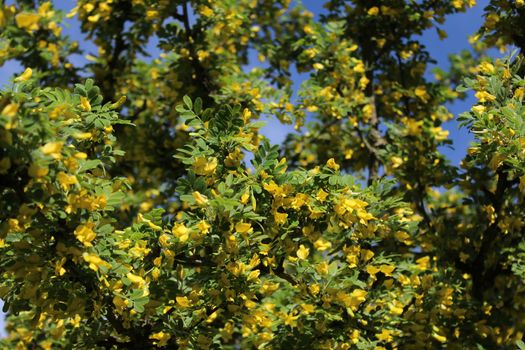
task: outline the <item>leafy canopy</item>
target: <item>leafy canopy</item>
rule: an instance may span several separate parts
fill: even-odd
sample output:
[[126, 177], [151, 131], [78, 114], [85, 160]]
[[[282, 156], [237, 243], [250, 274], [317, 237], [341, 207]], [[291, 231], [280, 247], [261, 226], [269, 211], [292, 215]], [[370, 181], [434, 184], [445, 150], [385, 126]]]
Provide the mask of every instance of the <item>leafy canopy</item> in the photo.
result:
[[[443, 39], [446, 16], [474, 7], [475, 0], [439, 0], [325, 1], [326, 13], [316, 19], [298, 3], [287, 0], [205, 0], [193, 1], [117, 0], [79, 1], [68, 15], [47, 1], [20, 0], [0, 5], [0, 64], [16, 61], [27, 68], [0, 91], [0, 292], [7, 318], [7, 338], [0, 340], [4, 349], [235, 349], [239, 348], [394, 349], [524, 349], [525, 254], [523, 194], [525, 190], [525, 79], [522, 52], [525, 48], [525, 3], [521, 0], [493, 0], [485, 9], [485, 23], [471, 39], [473, 49], [451, 56], [450, 70], [435, 69], [433, 80], [425, 73], [433, 61], [418, 35], [433, 27]], [[478, 102], [457, 119], [476, 138], [459, 167], [452, 165], [440, 151], [452, 142], [442, 124], [453, 118], [445, 105], [473, 92]], [[274, 118], [297, 129], [282, 145], [274, 145], [260, 133], [261, 118]], [[83, 46], [61, 33], [67, 18], [76, 17], [85, 38], [97, 47], [97, 52], [83, 52]], [[503, 50], [511, 44], [518, 50], [505, 59], [493, 60], [485, 52], [493, 46]], [[291, 76], [295, 69], [306, 77], [295, 93]], [[156, 41], [161, 55], [145, 59], [149, 42]], [[77, 54], [87, 54], [87, 64], [78, 64]]]

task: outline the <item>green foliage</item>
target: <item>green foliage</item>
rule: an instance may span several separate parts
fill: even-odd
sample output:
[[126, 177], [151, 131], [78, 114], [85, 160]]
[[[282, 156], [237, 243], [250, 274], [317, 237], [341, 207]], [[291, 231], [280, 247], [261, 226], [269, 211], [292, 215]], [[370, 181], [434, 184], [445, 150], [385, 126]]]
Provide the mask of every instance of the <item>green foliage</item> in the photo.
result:
[[[7, 318], [7, 338], [0, 340], [2, 349], [121, 349], [176, 348], [187, 349], [287, 348], [352, 349], [523, 349], [525, 257], [523, 194], [525, 189], [525, 132], [523, 99], [525, 92], [521, 52], [499, 61], [484, 56], [485, 49], [513, 44], [523, 50], [519, 25], [523, 20], [523, 1], [492, 1], [486, 9], [485, 24], [471, 40], [475, 51], [452, 56], [450, 70], [435, 70], [435, 80], [427, 79], [427, 66], [434, 62], [417, 36], [430, 27], [446, 37], [441, 25], [447, 16], [474, 6], [474, 0], [430, 1], [325, 1], [326, 14], [317, 19], [298, 4], [287, 1], [146, 1], [140, 0], [80, 1], [68, 16], [78, 16], [82, 31], [99, 49], [84, 66], [73, 66], [72, 54], [80, 53], [79, 45], [61, 34], [64, 15], [49, 2], [26, 0], [0, 6], [0, 62], [16, 60], [28, 68], [0, 92], [0, 292]], [[452, 143], [441, 124], [453, 117], [443, 105], [474, 91], [479, 102], [457, 120], [476, 137], [460, 167], [452, 166], [439, 149]], [[295, 123], [297, 132], [288, 136], [284, 145], [274, 145], [260, 133], [261, 117], [274, 117], [283, 123]], [[156, 36], [162, 54], [146, 62], [146, 44]], [[293, 67], [306, 75], [294, 97], [291, 74]], [[248, 71], [254, 52], [263, 65]]]

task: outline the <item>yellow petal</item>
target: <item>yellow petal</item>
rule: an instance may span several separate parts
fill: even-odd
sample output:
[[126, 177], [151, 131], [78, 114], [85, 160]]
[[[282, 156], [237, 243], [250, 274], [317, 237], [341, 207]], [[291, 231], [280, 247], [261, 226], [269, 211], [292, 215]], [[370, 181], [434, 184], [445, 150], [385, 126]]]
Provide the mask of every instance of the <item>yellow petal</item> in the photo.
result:
[[63, 142], [48, 142], [43, 146], [39, 149], [46, 155], [51, 155], [60, 153], [63, 145]]
[[176, 297], [176, 301], [179, 306], [185, 308], [189, 307], [191, 304], [190, 300], [186, 297]]
[[304, 260], [308, 258], [310, 250], [303, 245], [300, 245], [299, 249], [297, 250], [296, 254], [299, 259]]
[[32, 75], [32, 69], [30, 68], [26, 68], [24, 72], [21, 75], [14, 79], [15, 82], [19, 82], [26, 81], [30, 79]]
[[22, 12], [15, 16], [16, 25], [20, 28], [30, 31], [38, 30], [39, 28], [38, 22], [39, 22], [40, 17], [38, 14]]
[[204, 206], [205, 205], [208, 203], [208, 200], [206, 196], [201, 194], [200, 192], [196, 191], [192, 193], [192, 195], [198, 205]]
[[81, 96], [83, 97], [80, 97], [80, 105], [83, 110], [88, 112], [91, 111], [91, 106], [89, 100], [85, 97]]
[[11, 118], [15, 117], [18, 111], [19, 107], [19, 105], [15, 103], [11, 103], [5, 106], [0, 114], [1, 114], [9, 118]]
[[244, 233], [249, 233], [253, 232], [253, 229], [250, 223], [237, 223], [235, 227], [236, 232], [243, 234]]

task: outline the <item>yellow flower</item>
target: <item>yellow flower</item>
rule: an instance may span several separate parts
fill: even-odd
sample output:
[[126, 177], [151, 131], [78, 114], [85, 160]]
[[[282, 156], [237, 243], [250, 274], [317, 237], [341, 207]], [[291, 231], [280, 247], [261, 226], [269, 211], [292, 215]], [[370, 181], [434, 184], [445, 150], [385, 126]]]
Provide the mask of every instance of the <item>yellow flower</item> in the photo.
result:
[[387, 342], [391, 342], [393, 340], [392, 333], [391, 331], [386, 329], [382, 329], [381, 333], [377, 333], [376, 336], [377, 339], [381, 341]]
[[430, 265], [430, 258], [429, 256], [425, 256], [416, 260], [416, 264], [417, 264], [419, 269], [424, 271], [428, 269]]
[[63, 146], [63, 142], [49, 142], [44, 145], [45, 146], [40, 147], [41, 152], [45, 155], [51, 155], [53, 158], [57, 159], [60, 157], [60, 153]]
[[58, 276], [63, 276], [66, 272], [65, 268], [63, 266], [65, 263], [67, 259], [66, 257], [63, 257], [55, 263], [55, 274]]
[[381, 272], [386, 276], [391, 276], [393, 271], [395, 270], [395, 266], [391, 265], [388, 265], [384, 264], [379, 267], [380, 271]]
[[80, 96], [80, 105], [81, 109], [88, 112], [91, 111], [91, 106], [89, 101], [86, 97], [82, 96], [81, 98]]
[[140, 212], [137, 216], [137, 222], [141, 223], [142, 222], [146, 223], [150, 228], [156, 231], [162, 231], [162, 227], [159, 226], [153, 223], [151, 220], [144, 218], [142, 214]]
[[316, 283], [311, 285], [308, 288], [311, 294], [316, 295], [320, 293], [321, 287], [319, 284]]
[[282, 187], [277, 184], [272, 180], [268, 183], [265, 183], [263, 186], [264, 189], [270, 193], [275, 197], [285, 197], [287, 193], [286, 192], [283, 185], [283, 187]]
[[432, 337], [436, 340], [441, 343], [445, 343], [447, 340], [447, 338], [439, 333], [441, 333], [441, 331], [438, 327], [434, 326], [432, 326], [432, 331], [433, 329], [432, 336]]
[[430, 96], [427, 91], [425, 86], [418, 86], [414, 91], [415, 95], [425, 103], [430, 99]]
[[375, 276], [379, 271], [380, 273], [380, 268], [377, 267], [372, 265], [368, 265], [366, 268], [366, 272], [371, 275], [371, 276], [375, 278]]
[[366, 262], [370, 260], [375, 255], [373, 251], [367, 249], [363, 249], [360, 251], [361, 259], [365, 262]]
[[122, 310], [126, 308], [127, 308], [130, 303], [131, 302], [127, 299], [121, 298], [120, 296], [116, 295], [113, 299], [113, 303], [117, 308], [118, 310]]
[[92, 23], [95, 23], [99, 21], [100, 19], [100, 14], [95, 14], [97, 15], [92, 15], [87, 17], [88, 21]]
[[187, 308], [191, 306], [191, 304], [190, 300], [186, 297], [177, 296], [176, 299], [177, 304], [181, 307], [183, 308]]
[[513, 98], [514, 98], [522, 100], [525, 95], [525, 89], [522, 87], [518, 88], [517, 88], [514, 93]]
[[437, 340], [437, 341], [441, 343], [445, 343], [447, 340], [448, 339], [444, 336], [442, 336], [436, 333], [432, 333], [432, 337]]
[[198, 50], [197, 53], [198, 60], [201, 62], [207, 59], [210, 55], [211, 54], [207, 51], [203, 50]]
[[315, 310], [315, 306], [311, 304], [301, 304], [301, 308], [303, 309], [303, 313], [307, 315], [313, 313]]
[[141, 277], [130, 272], [126, 274], [126, 276], [131, 282], [140, 287], [144, 286], [146, 283], [146, 281]]
[[329, 269], [328, 271], [329, 266], [327, 262], [323, 262], [319, 264], [315, 267], [315, 268], [318, 273], [322, 275], [327, 275], [329, 271]]
[[85, 132], [81, 133], [76, 133], [72, 135], [75, 139], [80, 140], [86, 140], [92, 138], [92, 136], [93, 136], [91, 132]]
[[392, 168], [396, 169], [396, 168], [400, 167], [403, 163], [403, 159], [397, 156], [392, 156], [390, 159], [390, 160], [392, 164]]
[[310, 105], [307, 107], [307, 111], [312, 113], [315, 112], [319, 110], [318, 106], [312, 105]]
[[246, 192], [242, 194], [240, 198], [240, 202], [243, 204], [247, 204], [247, 203], [250, 198], [250, 193], [251, 192], [247, 191]]
[[217, 163], [217, 158], [213, 157], [209, 158], [201, 157], [197, 157], [193, 165], [194, 172], [198, 175], [202, 175], [204, 176], [211, 175], [215, 172], [218, 162]]
[[155, 19], [159, 15], [158, 11], [154, 10], [150, 10], [146, 11], [146, 18], [149, 19]]
[[162, 247], [167, 248], [170, 244], [169, 239], [170, 241], [170, 236], [166, 234], [162, 234], [159, 238], [159, 242]]
[[367, 12], [368, 15], [371, 16], [376, 16], [379, 12], [379, 8], [375, 6], [373, 7], [371, 7]]
[[359, 86], [361, 90], [365, 90], [370, 81], [366, 76], [362, 76], [359, 81]]
[[328, 168], [332, 169], [337, 171], [338, 169], [339, 171], [340, 167], [335, 161], [334, 158], [330, 158], [327, 162], [326, 164]]
[[314, 242], [314, 247], [319, 251], [323, 251], [329, 249], [332, 245], [330, 242], [322, 238], [320, 238]]
[[478, 66], [478, 70], [483, 73], [487, 74], [491, 74], [494, 73], [495, 69], [493, 65], [491, 63], [487, 62], [483, 62]]
[[447, 139], [449, 134], [449, 131], [447, 130], [443, 130], [442, 127], [438, 126], [439, 127], [432, 127], [431, 126], [430, 131], [435, 137], [436, 141], [442, 141]]
[[98, 255], [86, 252], [82, 255], [84, 260], [88, 263], [90, 268], [95, 271], [98, 271], [100, 267], [104, 267], [107, 269], [111, 268], [111, 265], [100, 258]]
[[19, 105], [15, 103], [10, 103], [3, 108], [1, 113], [0, 114], [5, 116], [9, 118], [11, 118], [15, 117], [18, 111], [19, 107]]
[[92, 241], [96, 238], [96, 234], [93, 230], [93, 228], [95, 224], [93, 222], [89, 222], [91, 223], [82, 224], [77, 227], [74, 232], [74, 233], [76, 237], [84, 246], [91, 247], [92, 245]]
[[362, 61], [358, 61], [356, 65], [353, 68], [354, 72], [359, 73], [365, 73], [366, 70], [365, 69], [364, 63]]
[[253, 229], [251, 224], [250, 223], [246, 223], [240, 222], [235, 225], [235, 231], [241, 234], [248, 234], [253, 232]]
[[[355, 329], [351, 332], [351, 341], [353, 344], [357, 344], [359, 341], [359, 337], [360, 333], [359, 330]], [[375, 350], [380, 350], [377, 346]]]
[[242, 118], [245, 123], [248, 123], [249, 121], [252, 117], [252, 112], [247, 108], [246, 107], [243, 111]]
[[205, 221], [206, 220], [201, 220], [197, 225], [197, 227], [203, 235], [209, 233], [209, 231], [211, 227], [212, 226]]
[[207, 6], [202, 6], [199, 8], [199, 12], [202, 16], [206, 17], [210, 17], [213, 16], [214, 13], [212, 9]]
[[322, 70], [324, 69], [324, 65], [320, 63], [314, 63], [313, 66], [314, 69], [317, 70]]
[[485, 106], [481, 105], [476, 105], [471, 108], [472, 111], [478, 113], [476, 114], [481, 114], [485, 112], [486, 108]]
[[172, 229], [172, 233], [183, 243], [187, 241], [191, 232], [191, 230], [182, 223], [177, 223]]
[[320, 52], [317, 49], [312, 47], [313, 48], [311, 48], [304, 50], [305, 55], [309, 57], [309, 58], [313, 58]]
[[316, 197], [316, 199], [320, 201], [320, 202], [324, 202], [328, 196], [329, 194], [322, 189], [321, 189], [317, 192]]
[[139, 240], [129, 251], [130, 255], [141, 260], [151, 252], [151, 249], [150, 249], [146, 247], [148, 243], [147, 241], [143, 240]]
[[493, 102], [496, 98], [495, 96], [485, 91], [479, 91], [475, 93], [475, 97], [482, 103], [487, 102]]
[[21, 75], [14, 79], [15, 82], [21, 82], [26, 81], [30, 79], [32, 75], [32, 69], [30, 68], [26, 68], [24, 72]]
[[299, 248], [296, 253], [297, 257], [302, 260], [306, 260], [309, 255], [310, 250], [303, 245], [301, 244]]
[[253, 270], [248, 274], [247, 279], [248, 281], [252, 281], [257, 280], [260, 274], [260, 270]]
[[388, 303], [388, 306], [392, 314], [397, 315], [401, 315], [403, 312], [404, 311], [403, 306], [400, 302], [397, 301], [393, 303]]
[[287, 314], [286, 313], [282, 315], [282, 319], [283, 319], [285, 325], [292, 327], [292, 328], [297, 326], [297, 320], [299, 317], [299, 315]]
[[158, 280], [160, 276], [160, 269], [156, 267], [152, 269], [151, 274], [154, 281], [158, 281]]
[[65, 191], [69, 190], [70, 185], [74, 185], [78, 183], [77, 179], [75, 175], [69, 175], [63, 172], [59, 172], [57, 175], [57, 180]]
[[267, 295], [269, 295], [276, 291], [279, 287], [280, 285], [281, 284], [277, 283], [264, 282], [260, 290], [262, 294]]
[[309, 25], [305, 25], [303, 28], [303, 29], [305, 33], [305, 34], [310, 35], [314, 34], [314, 32], [313, 28]]
[[462, 9], [464, 4], [463, 5], [463, 0], [452, 0], [452, 2], [451, 3], [454, 8], [458, 9]]
[[40, 17], [38, 14], [23, 12], [18, 14], [15, 18], [16, 24], [19, 28], [24, 29], [31, 32], [39, 29], [39, 25], [38, 23], [40, 19]]
[[215, 311], [208, 316], [206, 320], [206, 323], [211, 323], [215, 321], [220, 314], [221, 313], [221, 309]]
[[200, 192], [196, 191], [192, 193], [192, 195], [198, 205], [203, 206], [205, 206], [208, 202], [208, 201], [207, 197], [201, 194]]
[[78, 152], [74, 154], [74, 157], [77, 159], [87, 159], [87, 154], [83, 152]]
[[403, 122], [406, 126], [406, 130], [408, 135], [418, 135], [421, 133], [421, 129], [423, 122], [422, 120], [418, 121], [412, 119], [404, 118], [403, 117]]
[[345, 305], [345, 307], [349, 308], [354, 311], [356, 311], [360, 304], [364, 302], [368, 293], [364, 290], [360, 289], [355, 289], [351, 292], [353, 293], [348, 294], [342, 291], [339, 291], [336, 295], [337, 299]]
[[274, 219], [276, 224], [281, 225], [285, 223], [287, 223], [286, 222], [288, 215], [287, 213], [281, 213], [276, 211], [275, 213], [274, 211]]
[[157, 341], [155, 343], [156, 346], [161, 347], [166, 346], [168, 341], [171, 339], [171, 335], [169, 333], [161, 332], [154, 333], [150, 335], [149, 339]]

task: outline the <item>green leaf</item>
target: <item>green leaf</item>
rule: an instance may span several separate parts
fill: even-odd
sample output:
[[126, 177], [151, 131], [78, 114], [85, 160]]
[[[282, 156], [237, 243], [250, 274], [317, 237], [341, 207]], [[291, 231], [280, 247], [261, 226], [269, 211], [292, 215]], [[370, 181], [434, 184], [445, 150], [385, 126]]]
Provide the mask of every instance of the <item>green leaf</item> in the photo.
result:
[[199, 97], [197, 97], [195, 101], [193, 111], [194, 109], [195, 114], [199, 115], [202, 110], [202, 99]]
[[189, 108], [187, 109], [192, 110], [193, 108], [193, 104], [190, 97], [186, 95], [183, 98], [184, 104]]
[[86, 160], [80, 163], [79, 173], [80, 172], [84, 172], [95, 168], [102, 164], [102, 161], [97, 159], [92, 159], [94, 160]]
[[107, 200], [107, 205], [112, 207], [119, 206], [122, 202], [125, 197], [125, 194], [119, 191], [118, 192], [114, 192], [110, 194], [109, 198]]
[[458, 85], [456, 89], [457, 92], [467, 92], [471, 90], [472, 89], [463, 85]]

